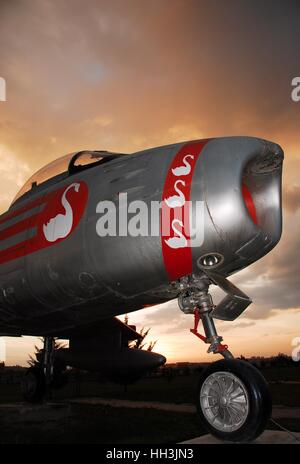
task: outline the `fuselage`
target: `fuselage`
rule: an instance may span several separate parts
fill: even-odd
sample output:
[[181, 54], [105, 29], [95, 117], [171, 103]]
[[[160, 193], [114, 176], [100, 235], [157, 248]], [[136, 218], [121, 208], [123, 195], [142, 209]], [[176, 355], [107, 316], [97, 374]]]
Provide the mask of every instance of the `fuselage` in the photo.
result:
[[[191, 274], [201, 274], [209, 266], [225, 277], [245, 267], [265, 254], [275, 246], [281, 236], [281, 168], [283, 153], [277, 144], [250, 137], [230, 137], [175, 144], [116, 157], [104, 163], [70, 173], [66, 172], [37, 185], [14, 202], [8, 211], [0, 217], [0, 325], [21, 334], [58, 335], [62, 330], [167, 301], [178, 296], [178, 279]], [[139, 235], [118, 230], [123, 212], [119, 199], [126, 193], [127, 205], [140, 200], [148, 207], [148, 229]], [[185, 218], [178, 219], [177, 214], [188, 200], [192, 206], [198, 200], [202, 206], [202, 215], [196, 219], [195, 228], [201, 230], [200, 239], [191, 246], [193, 240], [179, 222], [190, 221]], [[99, 233], [104, 202], [115, 203], [117, 234], [104, 236]], [[164, 214], [170, 215], [170, 231], [165, 237], [161, 232], [161, 219]], [[150, 213], [153, 202], [161, 202], [161, 213], [153, 219]], [[127, 225], [135, 214], [127, 212]], [[217, 261], [208, 264], [211, 256]]]

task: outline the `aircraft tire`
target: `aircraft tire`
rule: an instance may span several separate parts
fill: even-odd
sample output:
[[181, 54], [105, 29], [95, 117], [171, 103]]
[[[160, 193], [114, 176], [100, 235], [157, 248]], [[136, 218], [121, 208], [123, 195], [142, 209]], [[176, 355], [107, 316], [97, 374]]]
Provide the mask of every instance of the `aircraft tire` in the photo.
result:
[[196, 405], [199, 418], [201, 423], [206, 430], [219, 439], [227, 441], [240, 442], [246, 442], [251, 441], [258, 437], [264, 430], [271, 415], [272, 409], [272, 401], [267, 382], [259, 371], [249, 363], [245, 361], [233, 359], [224, 359], [211, 364], [200, 376], [197, 392]]

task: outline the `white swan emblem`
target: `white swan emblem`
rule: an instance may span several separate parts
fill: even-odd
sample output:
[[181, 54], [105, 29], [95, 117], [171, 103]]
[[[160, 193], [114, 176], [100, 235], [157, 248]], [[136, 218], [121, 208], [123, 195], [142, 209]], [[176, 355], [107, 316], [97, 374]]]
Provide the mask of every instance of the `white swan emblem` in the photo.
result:
[[185, 203], [185, 197], [183, 193], [177, 186], [179, 184], [183, 184], [181, 185], [185, 186], [185, 182], [182, 180], [178, 180], [175, 182], [174, 189], [178, 195], [171, 196], [165, 199], [165, 202], [169, 208], [182, 207]]
[[67, 192], [71, 189], [73, 189], [77, 192], [79, 191], [80, 185], [79, 183], [73, 183], [65, 190], [62, 196], [61, 201], [62, 205], [65, 209], [65, 213], [56, 215], [55, 217], [50, 219], [47, 223], [43, 224], [43, 232], [45, 237], [48, 242], [54, 242], [60, 238], [65, 238], [69, 234], [72, 229], [73, 221], [73, 211], [66, 197]]
[[173, 219], [172, 224], [172, 230], [179, 236], [167, 239], [165, 242], [168, 246], [174, 249], [183, 248], [187, 246], [187, 240], [182, 234], [182, 232], [175, 227], [175, 223], [181, 225], [179, 226], [183, 227], [183, 223], [181, 220], [177, 219]]
[[183, 163], [184, 165], [177, 167], [173, 169], [172, 170], [173, 175], [178, 176], [185, 175], [183, 176], [190, 174], [191, 170], [191, 166], [187, 159], [190, 158], [194, 160], [194, 156], [192, 155], [186, 155], [183, 159]]

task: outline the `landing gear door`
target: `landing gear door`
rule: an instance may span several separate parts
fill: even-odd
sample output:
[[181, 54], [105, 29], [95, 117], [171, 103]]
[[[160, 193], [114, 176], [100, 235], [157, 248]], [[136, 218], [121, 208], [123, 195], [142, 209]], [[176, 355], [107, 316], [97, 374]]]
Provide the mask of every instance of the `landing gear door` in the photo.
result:
[[212, 313], [212, 317], [216, 319], [224, 320], [228, 321], [232, 321], [239, 317], [251, 303], [252, 301], [250, 298], [226, 278], [214, 272], [207, 271], [205, 272], [212, 282], [223, 290], [226, 294], [222, 301], [213, 309]]

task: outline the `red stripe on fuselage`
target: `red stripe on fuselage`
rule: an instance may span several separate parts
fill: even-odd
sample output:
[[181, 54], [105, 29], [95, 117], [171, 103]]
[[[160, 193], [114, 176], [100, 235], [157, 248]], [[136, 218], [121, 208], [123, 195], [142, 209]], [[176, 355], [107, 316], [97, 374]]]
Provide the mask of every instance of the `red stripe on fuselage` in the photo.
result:
[[[88, 196], [88, 188], [84, 181], [78, 181], [67, 186], [61, 187], [58, 189], [42, 196], [18, 209], [4, 214], [0, 220], [0, 224], [8, 223], [7, 227], [0, 231], [0, 240], [5, 240], [21, 232], [34, 228], [36, 229], [35, 235], [24, 240], [1, 251], [0, 252], [0, 264], [2, 264], [27, 255], [47, 247], [55, 245], [68, 237], [73, 231], [79, 222], [84, 212]], [[68, 203], [72, 210], [72, 220], [71, 227], [67, 230], [66, 234], [53, 239], [48, 238], [45, 234], [44, 230], [44, 226], [48, 226], [50, 221], [68, 216], [62, 202], [62, 194], [68, 193]], [[42, 207], [38, 214], [32, 210], [32, 215], [9, 226], [9, 221], [45, 203], [45, 207]], [[74, 185], [77, 189], [74, 188], [68, 192]], [[55, 225], [51, 228], [55, 231]]]
[[[171, 281], [192, 273], [192, 254], [190, 244], [190, 232], [189, 215], [188, 211], [184, 211], [186, 203], [190, 201], [190, 193], [194, 169], [197, 161], [204, 147], [209, 140], [201, 140], [201, 141], [189, 143], [183, 146], [175, 156], [172, 162], [167, 175], [163, 191], [162, 199], [161, 220], [161, 230], [162, 252], [166, 271]], [[178, 189], [181, 193], [181, 198], [184, 198], [184, 205], [170, 207], [170, 204], [176, 205], [176, 201], [175, 196], [178, 195]], [[180, 237], [182, 241], [181, 246], [177, 247], [180, 243]]]
[[0, 219], [0, 224], [2, 224], [9, 220], [14, 218], [21, 214], [26, 212], [38, 206], [39, 206], [49, 200], [56, 192], [52, 192], [46, 195], [43, 195], [33, 201], [27, 203], [22, 207], [15, 210], [9, 211], [3, 214]]
[[19, 243], [1, 252], [0, 253], [0, 264], [2, 264], [24, 256], [26, 255], [26, 251], [28, 244], [28, 240]]
[[35, 215], [29, 217], [1, 231], [0, 232], [0, 240], [3, 240], [21, 232], [22, 232], [30, 228], [30, 225], [38, 219], [39, 214], [35, 214]]

